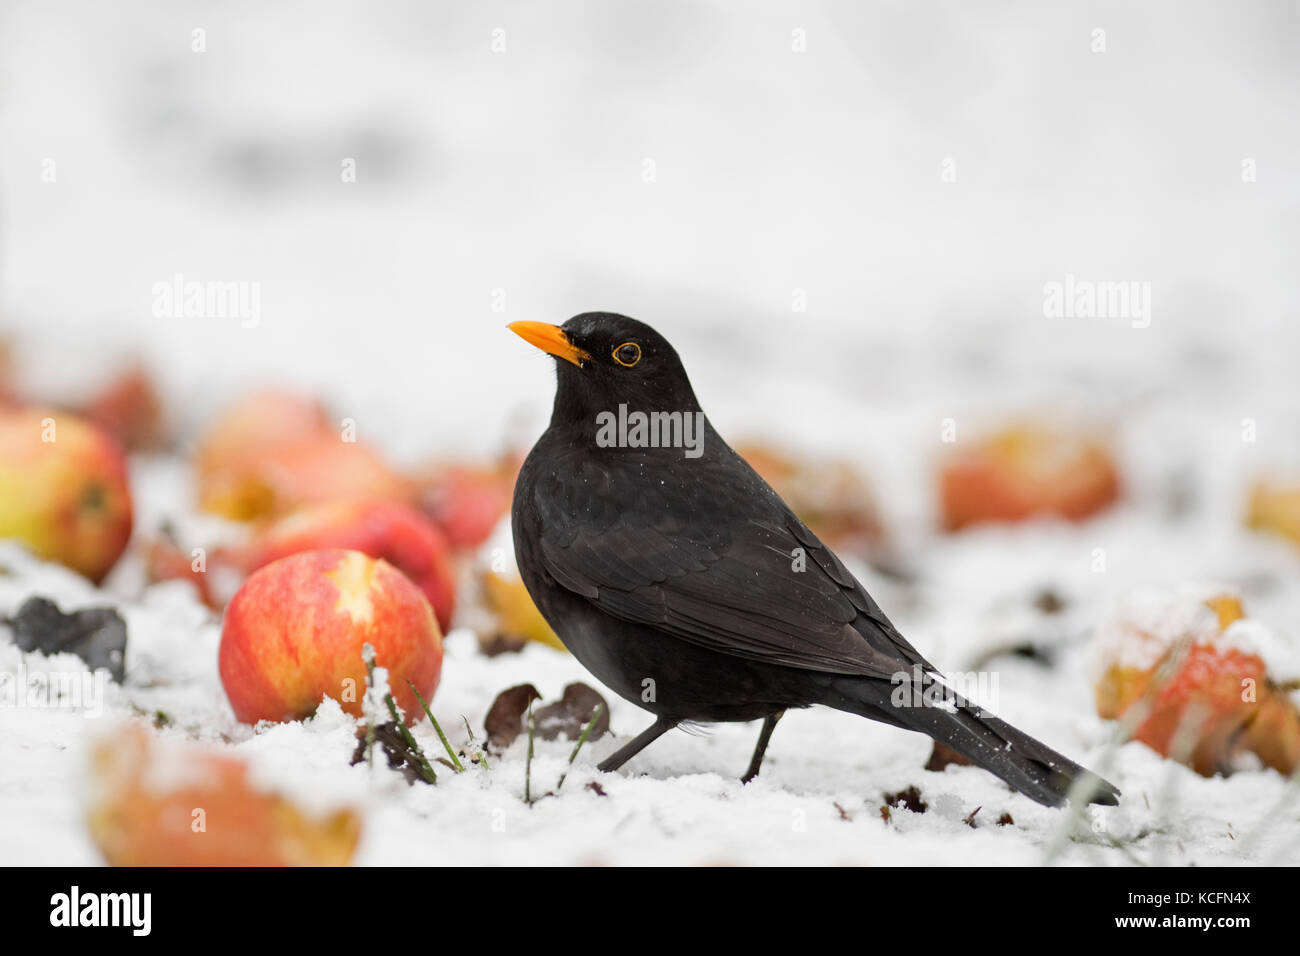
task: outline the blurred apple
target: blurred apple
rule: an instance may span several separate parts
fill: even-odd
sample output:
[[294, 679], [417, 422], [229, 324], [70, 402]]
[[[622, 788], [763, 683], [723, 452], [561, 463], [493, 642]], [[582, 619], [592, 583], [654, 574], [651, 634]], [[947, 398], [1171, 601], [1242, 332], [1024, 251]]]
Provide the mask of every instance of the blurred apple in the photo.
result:
[[1248, 507], [1247, 523], [1250, 527], [1284, 536], [1294, 543], [1300, 546], [1300, 482], [1286, 483], [1275, 480], [1264, 480], [1257, 483], [1251, 491]]
[[410, 680], [427, 702], [431, 700], [439, 682], [442, 660], [441, 633], [427, 598], [412, 581], [386, 561], [373, 559], [357, 551], [333, 549], [299, 552], [268, 564], [251, 574], [226, 608], [219, 653], [219, 673], [237, 719], [247, 723], [301, 719], [313, 713], [325, 695], [338, 700], [344, 710], [360, 718], [367, 674], [361, 651], [367, 642], [375, 648], [377, 665], [388, 669], [391, 692], [411, 724], [424, 714], [406, 681]]
[[286, 798], [253, 788], [244, 761], [188, 744], [157, 743], [143, 727], [134, 725], [93, 745], [89, 823], [91, 835], [108, 863], [115, 866], [343, 866], [352, 860], [360, 838], [361, 820], [353, 810], [343, 810], [319, 817], [306, 814]]
[[971, 445], [957, 448], [943, 465], [940, 473], [941, 501], [944, 524], [951, 531], [982, 521], [1019, 521], [1038, 515], [1052, 515], [1079, 521], [1112, 504], [1120, 494], [1118, 471], [1107, 448], [1099, 440], [1081, 433], [1035, 424], [1011, 427]]
[[17, 392], [16, 378], [13, 371], [14, 367], [11, 347], [7, 341], [0, 339], [0, 409], [15, 407], [20, 404]]
[[334, 548], [348, 549], [388, 561], [419, 586], [432, 605], [443, 632], [450, 626], [455, 600], [456, 570], [445, 536], [431, 521], [413, 507], [399, 502], [378, 500], [348, 500], [305, 506], [274, 522], [259, 535], [251, 549], [247, 566], [251, 571], [295, 552]]
[[480, 581], [485, 605], [491, 616], [489, 625], [483, 629], [495, 646], [505, 645], [508, 649], [515, 649], [527, 641], [535, 641], [562, 650], [566, 650], [562, 642], [548, 624], [532, 600], [521, 578], [513, 568], [500, 571], [489, 568], [483, 571]]
[[410, 499], [410, 486], [389, 469], [376, 454], [364, 445], [341, 441], [336, 435], [310, 439], [303, 442], [266, 449], [258, 457], [242, 459], [232, 466], [203, 473], [199, 478], [200, 503], [204, 510], [234, 520], [249, 520], [281, 516], [301, 505], [347, 498], [371, 498], [405, 501]]
[[415, 479], [420, 507], [442, 530], [453, 547], [458, 550], [470, 550], [485, 542], [499, 521], [510, 509], [515, 481], [520, 461], [507, 457], [494, 467], [460, 464], [442, 464], [434, 466]]
[[255, 460], [276, 449], [314, 439], [334, 437], [325, 407], [317, 401], [284, 391], [266, 389], [251, 393], [224, 409], [207, 428], [198, 443], [195, 461], [199, 473], [229, 469], [246, 460]]
[[396, 475], [372, 450], [360, 443], [344, 440], [342, 429], [334, 430], [323, 407], [317, 402], [289, 393], [268, 390], [255, 393], [227, 408], [209, 428], [199, 443], [195, 457], [201, 508], [239, 522], [280, 516], [300, 505], [344, 498], [363, 497], [409, 501], [413, 492], [408, 482]]
[[1104, 627], [1099, 638], [1101, 676], [1094, 688], [1099, 716], [1134, 721], [1133, 737], [1163, 755], [1180, 760], [1205, 776], [1232, 771], [1237, 754], [1251, 751], [1266, 765], [1290, 775], [1300, 764], [1300, 714], [1284, 688], [1273, 679], [1258, 648], [1268, 642], [1258, 635], [1258, 624], [1247, 619], [1237, 596], [1220, 592], [1197, 601], [1184, 595], [1149, 595]]
[[765, 481], [790, 505], [791, 509], [820, 538], [832, 547], [859, 552], [871, 549], [884, 543], [885, 534], [876, 509], [872, 490], [860, 468], [845, 460], [793, 455], [764, 443], [752, 442], [739, 445], [736, 450]]
[[166, 581], [183, 580], [193, 585], [201, 602], [213, 610], [220, 610], [233, 595], [248, 573], [246, 549], [238, 544], [204, 546], [201, 561], [193, 549], [184, 547], [178, 542], [171, 526], [165, 523], [144, 549], [146, 579], [151, 584]]
[[0, 538], [16, 538], [40, 557], [66, 565], [97, 583], [107, 575], [127, 546], [132, 529], [132, 505], [124, 456], [116, 442], [99, 428], [77, 416], [40, 408], [0, 409]]
[[159, 448], [164, 441], [162, 404], [151, 379], [144, 369], [137, 367], [123, 373], [90, 400], [82, 410], [85, 417], [97, 424], [114, 437], [123, 448], [133, 451]]

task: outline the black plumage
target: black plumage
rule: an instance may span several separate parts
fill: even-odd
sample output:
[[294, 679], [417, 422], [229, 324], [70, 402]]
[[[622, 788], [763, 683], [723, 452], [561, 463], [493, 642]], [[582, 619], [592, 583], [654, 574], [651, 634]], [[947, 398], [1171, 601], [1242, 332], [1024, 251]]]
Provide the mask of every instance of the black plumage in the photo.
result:
[[[552, 420], [520, 470], [511, 514], [517, 559], [526, 587], [544, 616], [579, 661], [612, 690], [657, 716], [651, 728], [600, 765], [613, 770], [677, 723], [765, 720], [746, 778], [756, 775], [775, 722], [786, 709], [821, 704], [931, 735], [1041, 803], [1060, 806], [1078, 780], [1083, 799], [1116, 803], [1115, 788], [1022, 732], [960, 700], [953, 709], [891, 704], [896, 674], [937, 671], [899, 632], [858, 581], [752, 468], [723, 441], [702, 413], [676, 351], [649, 326], [621, 315], [588, 312], [558, 326], [516, 322], [511, 329], [557, 357], [557, 387]], [[632, 412], [659, 413], [701, 424], [699, 448], [609, 446], [598, 439], [600, 414], [618, 415], [620, 404]]]

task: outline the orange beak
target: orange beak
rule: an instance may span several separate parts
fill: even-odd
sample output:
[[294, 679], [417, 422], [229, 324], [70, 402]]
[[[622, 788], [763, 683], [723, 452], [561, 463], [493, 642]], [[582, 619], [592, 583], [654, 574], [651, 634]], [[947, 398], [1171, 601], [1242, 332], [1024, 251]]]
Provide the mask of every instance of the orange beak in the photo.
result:
[[568, 361], [580, 367], [583, 360], [591, 360], [590, 354], [574, 345], [560, 327], [547, 323], [524, 321], [518, 321], [507, 325], [508, 329], [514, 332], [530, 344], [550, 354]]

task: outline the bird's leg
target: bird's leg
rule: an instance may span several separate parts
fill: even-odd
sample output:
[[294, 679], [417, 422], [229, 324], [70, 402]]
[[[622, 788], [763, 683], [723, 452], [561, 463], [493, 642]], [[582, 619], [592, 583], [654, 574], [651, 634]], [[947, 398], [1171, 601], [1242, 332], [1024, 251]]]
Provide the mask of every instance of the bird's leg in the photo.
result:
[[784, 711], [780, 711], [767, 716], [764, 720], [756, 746], [748, 768], [741, 782], [748, 783], [758, 775], [764, 756], [772, 734], [777, 723], [784, 714]]
[[648, 728], [627, 744], [598, 764], [598, 770], [605, 772], [616, 770], [646, 747], [672, 728], [676, 726], [677, 721], [661, 716]]

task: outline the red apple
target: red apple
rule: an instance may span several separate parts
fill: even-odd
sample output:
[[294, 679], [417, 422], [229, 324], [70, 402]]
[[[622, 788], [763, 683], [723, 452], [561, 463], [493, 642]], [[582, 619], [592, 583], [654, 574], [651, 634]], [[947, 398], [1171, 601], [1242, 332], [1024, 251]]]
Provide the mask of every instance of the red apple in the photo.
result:
[[506, 458], [496, 467], [461, 464], [443, 464], [432, 467], [424, 476], [416, 478], [420, 506], [439, 526], [456, 550], [469, 550], [477, 547], [489, 537], [500, 519], [510, 509], [515, 479], [521, 462]]
[[123, 447], [132, 450], [161, 448], [165, 440], [162, 404], [151, 378], [143, 368], [137, 367], [124, 372], [90, 400], [83, 410], [83, 414], [113, 436]]
[[1079, 521], [1112, 504], [1119, 496], [1119, 473], [1106, 446], [1091, 436], [1045, 425], [1031, 424], [1009, 428], [969, 446], [959, 447], [944, 465], [940, 476], [942, 508], [946, 527], [952, 531], [980, 521], [1021, 521], [1037, 515], [1053, 515]]
[[209, 426], [199, 441], [196, 453], [196, 466], [201, 473], [231, 468], [240, 462], [260, 457], [268, 451], [314, 438], [327, 437], [332, 434], [326, 410], [320, 402], [292, 393], [265, 388], [249, 394], [223, 410]]
[[427, 598], [412, 581], [386, 561], [374, 559], [356, 551], [332, 549], [296, 553], [266, 565], [250, 575], [226, 608], [219, 653], [219, 668], [223, 684], [237, 719], [249, 723], [301, 719], [313, 713], [324, 696], [334, 697], [347, 712], [360, 717], [367, 672], [361, 653], [365, 644], [373, 645], [377, 665], [388, 669], [390, 689], [410, 724], [424, 714], [407, 682], [411, 681], [426, 701], [430, 701], [439, 682], [442, 659], [441, 633]]
[[251, 550], [247, 568], [253, 570], [293, 553], [315, 549], [338, 548], [350, 549], [390, 562], [420, 587], [432, 605], [441, 628], [445, 631], [449, 626], [454, 608], [456, 571], [446, 538], [432, 522], [412, 506], [398, 502], [379, 500], [346, 500], [306, 506], [273, 523], [261, 533]]
[[132, 503], [128, 485], [125, 457], [116, 442], [100, 429], [76, 415], [38, 408], [0, 409], [0, 538], [17, 538], [40, 557], [62, 563], [98, 583], [107, 575], [127, 546], [132, 528]]

